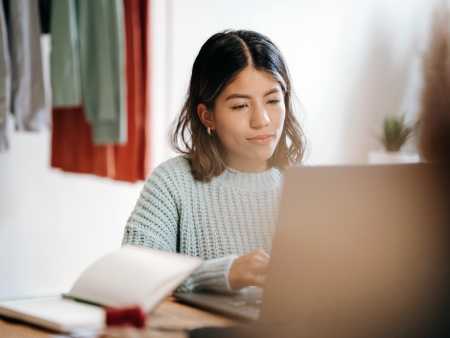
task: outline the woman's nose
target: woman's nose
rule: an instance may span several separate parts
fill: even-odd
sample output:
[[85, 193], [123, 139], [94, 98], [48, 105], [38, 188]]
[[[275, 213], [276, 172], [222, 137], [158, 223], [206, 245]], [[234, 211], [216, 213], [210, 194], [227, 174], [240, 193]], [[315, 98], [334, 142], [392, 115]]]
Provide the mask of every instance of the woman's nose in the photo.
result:
[[254, 107], [252, 114], [250, 123], [252, 128], [259, 129], [263, 128], [270, 124], [270, 120], [266, 110], [264, 106], [260, 105]]

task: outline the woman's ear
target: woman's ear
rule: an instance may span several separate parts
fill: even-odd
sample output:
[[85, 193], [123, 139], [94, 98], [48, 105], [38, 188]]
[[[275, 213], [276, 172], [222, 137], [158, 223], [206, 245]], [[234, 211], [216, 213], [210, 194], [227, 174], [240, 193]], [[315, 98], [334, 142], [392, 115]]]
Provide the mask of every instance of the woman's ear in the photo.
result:
[[213, 116], [212, 112], [208, 110], [204, 104], [203, 103], [199, 103], [197, 107], [197, 112], [199, 117], [201, 121], [205, 126], [207, 128], [211, 128], [211, 130], [214, 130], [215, 128]]

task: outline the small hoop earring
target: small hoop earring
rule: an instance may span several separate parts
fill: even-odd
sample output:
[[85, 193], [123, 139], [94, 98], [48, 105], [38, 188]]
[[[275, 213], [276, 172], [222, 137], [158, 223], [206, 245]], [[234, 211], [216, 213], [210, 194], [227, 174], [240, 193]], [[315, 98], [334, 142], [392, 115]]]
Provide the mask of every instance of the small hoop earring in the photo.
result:
[[207, 133], [211, 136], [212, 136], [211, 132], [211, 128], [209, 126], [207, 129]]

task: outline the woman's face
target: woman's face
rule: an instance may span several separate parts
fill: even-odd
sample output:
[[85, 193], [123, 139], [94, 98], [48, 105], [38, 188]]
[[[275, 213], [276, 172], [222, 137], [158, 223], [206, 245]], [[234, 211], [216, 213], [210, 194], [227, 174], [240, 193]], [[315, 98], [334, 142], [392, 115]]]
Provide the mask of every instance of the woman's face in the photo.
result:
[[[272, 76], [267, 73], [259, 71], [250, 66], [242, 71], [233, 82], [228, 85], [221, 94], [217, 97], [214, 110], [209, 119], [202, 119], [203, 123], [215, 131], [227, 153], [228, 166], [241, 171], [254, 172], [261, 172], [267, 170], [267, 161], [272, 155], [279, 141], [283, 128], [285, 116], [285, 108], [284, 97], [281, 86]], [[199, 104], [199, 115], [201, 115], [201, 108]], [[210, 112], [206, 112], [205, 117]]]

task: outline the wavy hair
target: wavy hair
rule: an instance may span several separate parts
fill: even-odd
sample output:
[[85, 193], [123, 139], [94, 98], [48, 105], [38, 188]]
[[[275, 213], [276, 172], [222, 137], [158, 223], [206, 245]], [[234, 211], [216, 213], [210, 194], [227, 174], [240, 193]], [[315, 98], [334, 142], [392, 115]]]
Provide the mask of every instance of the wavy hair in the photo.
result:
[[256, 32], [244, 30], [229, 30], [216, 34], [209, 38], [202, 47], [194, 62], [187, 97], [179, 115], [175, 120], [171, 129], [170, 142], [173, 149], [187, 157], [193, 177], [199, 181], [209, 182], [213, 176], [219, 176], [227, 167], [227, 160], [225, 151], [216, 133], [210, 136], [200, 119], [197, 112], [197, 105], [203, 102], [208, 110], [214, 111], [215, 100], [222, 92], [246, 67], [251, 66], [258, 70], [269, 74], [280, 83], [283, 91], [286, 113], [282, 134], [273, 154], [268, 162], [269, 166], [282, 170], [293, 164], [300, 164], [305, 155], [307, 142], [300, 124], [295, 115], [292, 102], [294, 95], [292, 91], [290, 75], [285, 61], [280, 51], [268, 37]]

